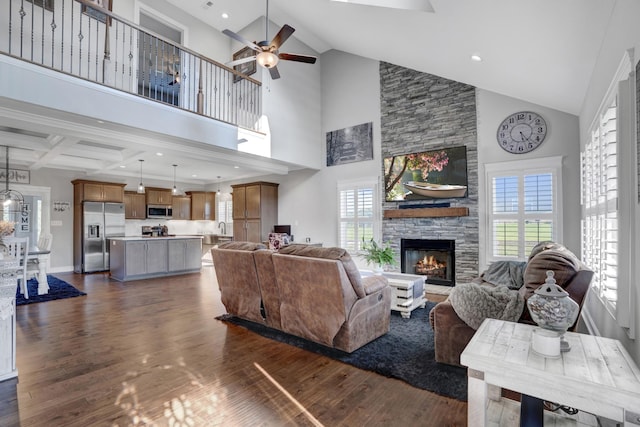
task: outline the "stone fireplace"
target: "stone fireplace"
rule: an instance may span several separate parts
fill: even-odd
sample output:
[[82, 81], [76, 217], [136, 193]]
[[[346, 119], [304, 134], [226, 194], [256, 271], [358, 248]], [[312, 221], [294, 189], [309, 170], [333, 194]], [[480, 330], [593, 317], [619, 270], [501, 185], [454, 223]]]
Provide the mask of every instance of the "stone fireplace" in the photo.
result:
[[[429, 74], [387, 63], [380, 62], [381, 115], [381, 154], [383, 159], [392, 156], [464, 145], [466, 147], [468, 188], [467, 197], [455, 199], [438, 199], [422, 201], [383, 202], [382, 241], [389, 242], [397, 255], [402, 258], [402, 240], [425, 239], [453, 242], [450, 259], [446, 259], [447, 267], [446, 272], [434, 270], [427, 274], [429, 284], [439, 279], [449, 286], [470, 281], [478, 275], [479, 249], [478, 176], [477, 128], [475, 87]], [[399, 259], [401, 265], [395, 267], [395, 271], [401, 271], [408, 255], [404, 254], [405, 259]], [[382, 163], [380, 172], [384, 182], [385, 171]], [[384, 187], [380, 191], [382, 201], [385, 197]], [[396, 215], [389, 215], [390, 211], [400, 212]], [[437, 260], [440, 255], [432, 254]], [[417, 258], [410, 263], [417, 264]], [[436, 277], [444, 274], [445, 278]]]
[[455, 286], [455, 240], [415, 239], [402, 239], [401, 241], [401, 272], [404, 273], [427, 276], [426, 283], [449, 286]]

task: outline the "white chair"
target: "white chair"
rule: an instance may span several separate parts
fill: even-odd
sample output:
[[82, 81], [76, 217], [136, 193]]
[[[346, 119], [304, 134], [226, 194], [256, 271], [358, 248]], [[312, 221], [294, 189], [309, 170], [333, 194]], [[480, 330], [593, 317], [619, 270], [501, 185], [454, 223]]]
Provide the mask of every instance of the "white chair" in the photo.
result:
[[28, 299], [27, 272], [27, 260], [29, 249], [29, 237], [22, 238], [14, 237], [6, 237], [1, 239], [7, 248], [8, 255], [19, 260], [20, 264], [20, 289], [25, 299]]
[[[41, 254], [36, 257], [32, 257], [27, 259], [27, 277], [29, 278], [34, 277], [38, 278], [39, 274], [43, 272], [42, 267], [44, 262], [46, 268], [46, 264], [50, 254]], [[38, 240], [37, 246], [39, 250], [50, 251], [52, 246], [52, 234], [41, 234]]]

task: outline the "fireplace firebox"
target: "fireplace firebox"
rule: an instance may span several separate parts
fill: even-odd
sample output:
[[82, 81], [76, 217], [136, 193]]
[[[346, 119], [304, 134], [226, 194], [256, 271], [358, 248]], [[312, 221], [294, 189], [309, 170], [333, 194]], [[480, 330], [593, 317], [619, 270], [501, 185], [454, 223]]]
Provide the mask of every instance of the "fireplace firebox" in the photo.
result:
[[401, 239], [401, 272], [409, 274], [423, 275], [427, 276], [426, 283], [449, 286], [455, 286], [455, 240], [409, 239]]

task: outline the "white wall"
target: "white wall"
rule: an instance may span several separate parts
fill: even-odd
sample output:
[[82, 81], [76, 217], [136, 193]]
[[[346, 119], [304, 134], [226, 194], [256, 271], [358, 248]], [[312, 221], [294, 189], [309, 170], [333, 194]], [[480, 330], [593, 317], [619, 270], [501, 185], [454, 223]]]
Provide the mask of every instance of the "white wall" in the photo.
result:
[[[633, 0], [618, 0], [609, 21], [608, 30], [600, 50], [598, 58], [594, 68], [591, 72], [591, 78], [588, 91], [580, 115], [580, 133], [581, 145], [585, 144], [589, 136], [588, 130], [600, 106], [626, 50], [631, 48], [635, 48], [635, 62], [640, 56], [640, 26], [637, 21], [640, 16], [640, 2]], [[596, 295], [590, 294], [586, 304], [585, 311], [596, 329], [595, 333], [620, 340], [631, 354], [635, 361], [640, 364], [640, 338], [630, 338], [626, 330], [619, 326]], [[635, 317], [631, 320], [637, 336], [640, 330], [640, 316], [637, 312], [640, 308], [640, 283], [637, 279], [640, 275], [640, 243], [636, 234], [635, 239], [635, 261], [633, 265], [635, 271], [630, 276], [636, 278], [629, 284], [632, 288], [631, 297], [631, 305], [636, 311]], [[640, 207], [637, 203], [637, 195], [635, 185], [631, 185], [633, 191], [629, 194], [620, 194], [620, 198], [630, 198], [635, 217], [635, 225], [640, 222]], [[636, 177], [635, 172], [627, 176], [619, 176], [622, 180], [635, 183]], [[634, 147], [626, 147], [635, 153]]]
[[[317, 140], [321, 132], [320, 126], [321, 110], [321, 71], [323, 67], [323, 58], [319, 58], [315, 65], [290, 61], [280, 61], [277, 67], [281, 76], [280, 80], [272, 80], [268, 71], [258, 65], [257, 71], [252, 77], [262, 82], [263, 115], [267, 118], [268, 128], [264, 129], [271, 144], [271, 158], [297, 164], [318, 170], [322, 165], [322, 152]], [[316, 52], [295, 38], [295, 33], [282, 45], [281, 52], [318, 56]], [[247, 39], [261, 41], [265, 38], [264, 18], [260, 17], [239, 33]], [[268, 34], [270, 41], [281, 28], [270, 22]], [[234, 41], [232, 44], [234, 53], [244, 46]]]
[[[484, 180], [484, 164], [491, 163], [524, 160], [546, 157], [563, 156], [562, 196], [563, 200], [563, 235], [560, 241], [576, 254], [580, 254], [580, 211], [579, 140], [578, 117], [573, 115], [477, 88], [478, 151], [479, 177], [480, 251], [480, 272], [486, 268], [487, 239], [486, 232], [486, 211], [484, 201], [486, 197], [486, 190]], [[519, 111], [533, 111], [541, 114], [547, 123], [548, 133], [543, 143], [535, 150], [526, 154], [510, 154], [499, 146], [496, 138], [498, 126], [508, 116]]]
[[[307, 237], [316, 242], [321, 242], [326, 246], [336, 246], [338, 241], [337, 214], [337, 182], [371, 177], [379, 179], [382, 171], [381, 158], [379, 62], [337, 51], [329, 51], [321, 56], [322, 68], [321, 82], [322, 94], [322, 117], [320, 131], [315, 134], [314, 142], [321, 168], [318, 172], [308, 170], [293, 172], [286, 176], [268, 176], [260, 179], [279, 183], [279, 224], [292, 224], [292, 233], [297, 241], [303, 241]], [[373, 122], [374, 160], [326, 167], [326, 132], [367, 122]]]

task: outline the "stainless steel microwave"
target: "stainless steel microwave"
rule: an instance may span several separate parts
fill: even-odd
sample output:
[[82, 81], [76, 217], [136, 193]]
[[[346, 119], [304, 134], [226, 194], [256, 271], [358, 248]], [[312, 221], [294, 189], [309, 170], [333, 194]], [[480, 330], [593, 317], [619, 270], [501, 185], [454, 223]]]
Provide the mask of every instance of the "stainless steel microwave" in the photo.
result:
[[147, 218], [164, 219], [172, 219], [172, 206], [168, 205], [147, 205], [147, 209], [146, 216]]

